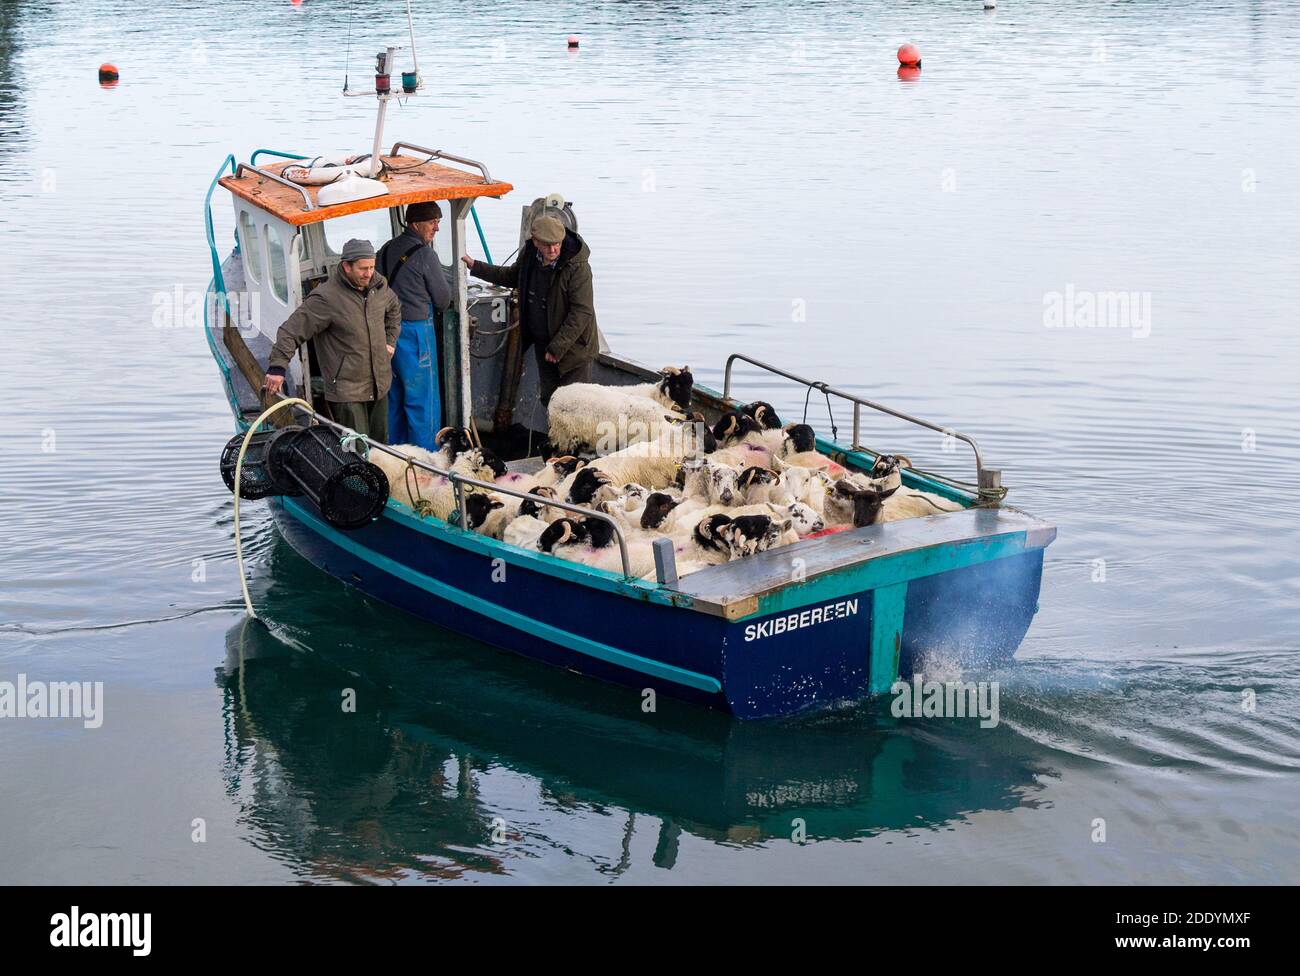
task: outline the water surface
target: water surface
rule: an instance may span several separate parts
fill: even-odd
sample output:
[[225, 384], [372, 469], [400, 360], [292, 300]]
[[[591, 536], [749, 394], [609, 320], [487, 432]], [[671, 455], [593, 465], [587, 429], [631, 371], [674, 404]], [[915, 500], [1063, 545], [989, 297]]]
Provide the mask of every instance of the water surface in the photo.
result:
[[[0, 767], [11, 784], [0, 800], [0, 881], [948, 882], [1296, 882], [1300, 776], [1298, 345], [1300, 4], [1012, 2], [986, 13], [978, 2], [669, 4], [417, 4], [416, 25], [428, 95], [391, 113], [388, 135], [482, 159], [517, 192], [478, 207], [495, 257], [514, 247], [520, 205], [553, 190], [571, 198], [592, 251], [600, 322], [615, 350], [653, 366], [682, 362], [717, 387], [727, 354], [741, 350], [972, 434], [1012, 489], [1009, 501], [1059, 525], [1047, 558], [1040, 612], [1014, 665], [966, 677], [1001, 681], [1001, 725], [901, 720], [870, 706], [751, 726], [670, 704], [644, 716], [638, 695], [523, 662], [401, 616], [314, 571], [279, 538], [259, 504], [244, 519], [251, 588], [269, 630], [242, 624], [230, 501], [215, 467], [232, 422], [192, 308], [210, 276], [201, 199], [226, 152], [369, 148], [372, 103], [337, 97], [344, 78], [365, 86], [379, 45], [404, 41], [401, 4], [348, 19], [346, 4], [240, 2], [182, 5], [58, 1], [5, 5], [0, 63], [0, 412], [0, 676], [106, 682], [105, 723], [0, 721]], [[1151, 316], [1105, 328], [1047, 328], [1053, 292], [1134, 293]], [[964, 477], [974, 466], [939, 437], [883, 417], [869, 420], [865, 442]], [[737, 389], [801, 418], [804, 391], [741, 370]], [[900, 78], [893, 52], [905, 40], [922, 48], [920, 76]], [[813, 399], [807, 415], [825, 434], [851, 419]], [[123, 70], [119, 86], [101, 90], [94, 69], [108, 59]], [[216, 200], [218, 240], [231, 244], [229, 204]], [[357, 690], [358, 712], [341, 717], [340, 689]]]

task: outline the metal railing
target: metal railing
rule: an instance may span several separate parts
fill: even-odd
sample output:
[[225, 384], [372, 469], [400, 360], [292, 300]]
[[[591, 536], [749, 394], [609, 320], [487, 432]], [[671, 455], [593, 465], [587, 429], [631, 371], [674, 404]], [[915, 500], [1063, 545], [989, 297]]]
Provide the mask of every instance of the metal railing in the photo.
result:
[[305, 187], [294, 183], [286, 178], [259, 168], [250, 164], [240, 163], [236, 173], [237, 179], [243, 176], [245, 170], [267, 179], [274, 181], [300, 193], [304, 202], [304, 210], [313, 210], [317, 209], [307, 192]]
[[456, 155], [440, 150], [434, 150], [405, 142], [398, 142], [393, 145], [389, 156], [397, 156], [400, 149], [405, 148], [429, 155], [433, 159], [445, 159], [471, 166], [480, 170], [486, 183], [491, 183], [495, 182], [484, 164], [478, 161]]
[[811, 380], [740, 353], [734, 353], [727, 358], [724, 376], [723, 400], [731, 401], [732, 371], [735, 361], [740, 360], [827, 395], [834, 395], [853, 403], [853, 425], [852, 446], [854, 450], [861, 450], [861, 410], [864, 406], [967, 443], [974, 453], [977, 472], [976, 485], [981, 496], [1002, 497], [1001, 471], [985, 467], [978, 445], [972, 437], [959, 431], [924, 420], [845, 391], [834, 388], [823, 382]]
[[[464, 522], [464, 486], [468, 485], [533, 501], [540, 506], [551, 506], [585, 517], [594, 517], [609, 523], [617, 539], [624, 578], [633, 578], [626, 541], [622, 528], [616, 519], [605, 513], [532, 493], [469, 477], [450, 470], [443, 470], [374, 440], [304, 407], [295, 405], [289, 410], [309, 415], [317, 422], [339, 432], [349, 438], [364, 442], [371, 449], [376, 449], [424, 470], [448, 479], [451, 483], [455, 494], [457, 511]], [[462, 524], [458, 527], [468, 531], [473, 531]]]

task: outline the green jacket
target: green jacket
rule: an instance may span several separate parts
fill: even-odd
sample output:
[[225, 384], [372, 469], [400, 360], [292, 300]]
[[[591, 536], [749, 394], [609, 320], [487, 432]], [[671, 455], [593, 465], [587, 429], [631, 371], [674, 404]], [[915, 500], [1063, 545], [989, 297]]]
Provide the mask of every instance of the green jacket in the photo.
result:
[[268, 372], [283, 370], [301, 345], [308, 340], [314, 340], [315, 360], [325, 383], [326, 400], [341, 403], [373, 401], [383, 397], [390, 387], [392, 375], [388, 345], [395, 346], [400, 329], [401, 301], [377, 271], [363, 293], [344, 278], [341, 266], [336, 267], [328, 279], [313, 290], [279, 328], [268, 362]]
[[[566, 238], [547, 297], [547, 311], [549, 342], [545, 351], [556, 358], [559, 372], [563, 374], [597, 359], [599, 347], [588, 246], [576, 232], [566, 229]], [[521, 297], [526, 293], [525, 275], [537, 264], [538, 258], [533, 242], [528, 240], [515, 264], [500, 267], [476, 260], [471, 271], [475, 276], [499, 285], [519, 289]]]

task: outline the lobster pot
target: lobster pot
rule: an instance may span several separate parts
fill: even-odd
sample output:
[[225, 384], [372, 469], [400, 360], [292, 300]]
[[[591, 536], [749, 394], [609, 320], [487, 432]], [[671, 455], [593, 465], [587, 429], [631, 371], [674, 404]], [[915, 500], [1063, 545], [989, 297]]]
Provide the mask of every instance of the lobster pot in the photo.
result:
[[[240, 497], [247, 500], [255, 500], [282, 493], [267, 463], [268, 450], [273, 439], [284, 431], [262, 431], [253, 434], [243, 460], [240, 476]], [[228, 489], [233, 493], [235, 488], [235, 472], [240, 450], [245, 438], [245, 433], [239, 433], [229, 440], [222, 451], [220, 459], [221, 476]]]
[[327, 523], [342, 530], [358, 528], [377, 518], [385, 507], [389, 492], [388, 480], [380, 468], [342, 448], [338, 433], [324, 426], [314, 426], [296, 431], [275, 448], [274, 475], [283, 474], [283, 481], [315, 502]]

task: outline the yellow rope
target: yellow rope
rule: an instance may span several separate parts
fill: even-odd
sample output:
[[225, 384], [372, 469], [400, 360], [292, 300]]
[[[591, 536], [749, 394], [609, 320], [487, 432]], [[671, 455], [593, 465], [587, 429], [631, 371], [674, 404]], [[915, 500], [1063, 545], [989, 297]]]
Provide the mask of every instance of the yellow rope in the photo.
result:
[[282, 400], [268, 408], [251, 424], [244, 438], [238, 455], [234, 477], [235, 492], [234, 519], [234, 526], [237, 564], [247, 616], [255, 617], [252, 605], [244, 569], [240, 533], [240, 494], [242, 470], [242, 462], [253, 435], [264, 421], [272, 414], [285, 407], [297, 404], [306, 407], [308, 411], [312, 410], [311, 405], [304, 400], [296, 398]]

